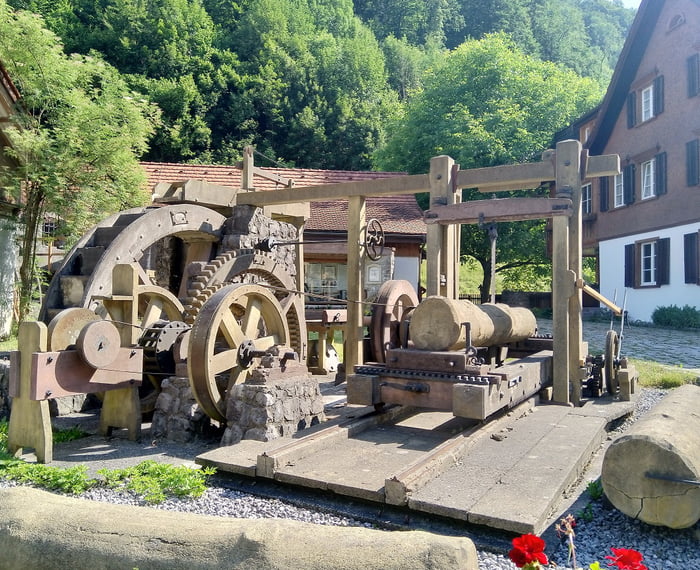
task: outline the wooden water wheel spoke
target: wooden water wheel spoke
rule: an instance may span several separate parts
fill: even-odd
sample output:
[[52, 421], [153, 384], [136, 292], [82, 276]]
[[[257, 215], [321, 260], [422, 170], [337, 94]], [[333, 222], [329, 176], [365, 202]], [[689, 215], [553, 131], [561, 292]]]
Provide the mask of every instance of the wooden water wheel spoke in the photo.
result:
[[211, 357], [210, 369], [211, 373], [215, 375], [220, 374], [229, 370], [236, 364], [238, 356], [237, 349], [233, 349], [225, 350], [216, 354]]
[[261, 299], [250, 297], [246, 299], [247, 305], [243, 308], [245, 312], [241, 325], [241, 327], [243, 334], [246, 338], [256, 338], [258, 332], [262, 315]]
[[228, 345], [232, 347], [238, 347], [245, 341], [245, 335], [235, 317], [230, 311], [224, 311], [222, 315], [222, 321], [221, 319], [220, 329]]

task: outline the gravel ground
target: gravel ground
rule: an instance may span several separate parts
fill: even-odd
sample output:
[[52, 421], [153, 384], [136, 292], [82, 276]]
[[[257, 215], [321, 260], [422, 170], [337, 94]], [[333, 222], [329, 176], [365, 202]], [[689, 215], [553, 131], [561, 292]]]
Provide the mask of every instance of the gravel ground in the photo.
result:
[[[575, 541], [579, 565], [586, 567], [597, 559], [605, 569], [605, 556], [611, 553], [609, 547], [634, 548], [644, 554], [644, 561], [649, 570], [700, 569], [700, 523], [691, 529], [673, 530], [647, 525], [623, 515], [603, 499], [586, 505], [585, 501], [574, 508], [585, 509], [584, 517], [575, 509], [572, 514], [578, 516]], [[363, 517], [344, 516], [331, 508], [310, 508], [276, 498], [267, 498], [214, 484], [200, 499], [170, 499], [154, 507], [166, 510], [242, 518], [285, 518], [318, 524], [344, 526], [387, 527], [380, 519], [373, 521]], [[479, 550], [480, 570], [511, 570], [516, 568], [502, 551], [506, 541], [498, 542], [501, 553], [496, 553], [492, 547]], [[664, 391], [643, 389], [638, 400], [635, 413], [615, 430], [620, 433], [663, 398]], [[131, 494], [95, 488], [82, 496], [87, 499], [123, 504], [144, 505], [143, 501]], [[546, 551], [551, 560], [561, 566], [567, 567], [567, 548], [550, 529], [543, 536], [548, 542]], [[475, 539], [478, 546], [482, 542], [472, 529], [465, 529], [462, 533]], [[12, 484], [0, 479], [0, 487]], [[455, 527], [446, 532], [455, 535]]]

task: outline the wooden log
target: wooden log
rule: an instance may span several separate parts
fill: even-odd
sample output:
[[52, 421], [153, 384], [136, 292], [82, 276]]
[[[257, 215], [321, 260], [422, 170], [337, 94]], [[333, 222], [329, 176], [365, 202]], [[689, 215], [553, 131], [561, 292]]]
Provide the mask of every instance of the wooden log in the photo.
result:
[[458, 350], [466, 347], [466, 328], [463, 323], [470, 323], [471, 342], [472, 346], [481, 347], [491, 346], [523, 340], [534, 335], [536, 328], [536, 320], [532, 312], [527, 309], [500, 304], [488, 304], [476, 305], [467, 300], [456, 300], [438, 296], [431, 296], [422, 301], [412, 314], [410, 325], [410, 337], [417, 349], [435, 351]]
[[685, 385], [672, 391], [657, 406], [638, 421], [622, 436], [612, 443], [604, 456], [601, 481], [606, 495], [613, 505], [628, 516], [639, 519], [649, 524], [669, 527], [675, 529], [692, 527], [700, 518], [700, 486], [691, 483], [700, 481], [700, 386]]

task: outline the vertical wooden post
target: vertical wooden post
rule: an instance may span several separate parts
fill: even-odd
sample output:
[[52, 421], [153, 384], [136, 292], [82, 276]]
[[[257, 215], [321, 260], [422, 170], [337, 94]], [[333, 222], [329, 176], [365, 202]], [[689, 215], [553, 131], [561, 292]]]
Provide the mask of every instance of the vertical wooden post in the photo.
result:
[[[132, 346], [136, 344], [141, 331], [137, 327], [126, 324], [138, 325], [138, 300], [137, 296], [138, 276], [136, 268], [129, 264], [118, 264], [113, 269], [112, 299], [105, 299], [105, 305], [112, 319], [124, 323], [119, 327], [122, 346]], [[132, 387], [116, 389], [105, 392], [100, 417], [99, 433], [108, 437], [114, 427], [127, 428], [129, 439], [133, 441], [141, 440], [141, 412], [139, 394], [137, 385]]]
[[[570, 353], [571, 341], [569, 301], [575, 292], [575, 274], [570, 268], [570, 219], [566, 216], [555, 216], [552, 221], [553, 230], [552, 287], [553, 323], [553, 399], [556, 403], [570, 404], [570, 386], [572, 375]], [[572, 185], [580, 184], [580, 145], [577, 141], [570, 140], [557, 143], [555, 172], [556, 180], [556, 197], [572, 197]], [[578, 367], [574, 373], [578, 374]]]
[[344, 359], [347, 374], [352, 374], [356, 365], [363, 364], [363, 328], [364, 294], [363, 287], [365, 250], [358, 245], [362, 242], [362, 233], [365, 227], [366, 209], [366, 200], [364, 196], [351, 196], [348, 201], [348, 225], [347, 254], [348, 272], [347, 276], [348, 286], [348, 302], [346, 336]]
[[[459, 280], [459, 244], [460, 228], [459, 224], [429, 224], [427, 229], [426, 248], [427, 257], [426, 286], [426, 295], [439, 295], [451, 298], [456, 298], [458, 294]], [[454, 160], [446, 155], [431, 158], [430, 169], [430, 207], [441, 205], [452, 205], [461, 201], [460, 193], [453, 188], [453, 174]]]
[[243, 190], [254, 190], [253, 172], [254, 164], [253, 146], [247, 146], [244, 148], [243, 159], [243, 165], [241, 183]]
[[[582, 257], [583, 253], [582, 240], [581, 183], [584, 177], [581, 160], [582, 150], [582, 145], [578, 140], [565, 141], [570, 148], [567, 152], [571, 154], [571, 164], [566, 167], [566, 182], [571, 189], [572, 215], [569, 220], [569, 267], [575, 284], [582, 276]], [[581, 387], [582, 373], [585, 356], [582, 349], [583, 343], [582, 316], [582, 290], [575, 286], [573, 293], [569, 298], [568, 312], [569, 316], [569, 366], [570, 392], [573, 403], [578, 406], [581, 402]]]
[[18, 395], [13, 397], [8, 432], [8, 452], [16, 456], [22, 455], [23, 446], [34, 448], [38, 463], [50, 463], [52, 459], [52, 431], [48, 404], [46, 400], [38, 401], [30, 400], [30, 387], [32, 376], [32, 354], [36, 352], [46, 352], [48, 334], [46, 325], [41, 322], [25, 322], [20, 325], [18, 336], [19, 351], [13, 351], [11, 358], [11, 374], [18, 374]]

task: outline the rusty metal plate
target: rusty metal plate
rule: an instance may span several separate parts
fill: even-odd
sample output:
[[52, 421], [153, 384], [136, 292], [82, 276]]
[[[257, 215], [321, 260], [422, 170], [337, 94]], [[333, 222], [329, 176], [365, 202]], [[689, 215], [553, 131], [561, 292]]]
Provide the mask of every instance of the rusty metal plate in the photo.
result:
[[108, 390], [140, 385], [143, 365], [142, 349], [138, 348], [120, 348], [116, 358], [107, 369], [94, 369], [84, 362], [76, 349], [57, 352], [37, 352], [32, 354], [32, 377], [29, 399], [34, 400], [43, 400], [79, 394], [102, 392]]

